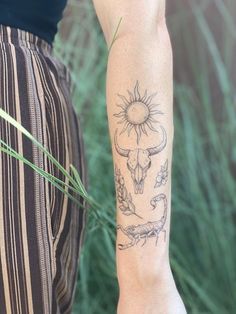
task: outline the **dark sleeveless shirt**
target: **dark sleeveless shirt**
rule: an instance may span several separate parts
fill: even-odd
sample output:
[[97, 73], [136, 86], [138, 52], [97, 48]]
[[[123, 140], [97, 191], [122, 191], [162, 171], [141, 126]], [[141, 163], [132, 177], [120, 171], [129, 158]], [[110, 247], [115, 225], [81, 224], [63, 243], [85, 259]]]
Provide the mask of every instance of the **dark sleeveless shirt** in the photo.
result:
[[53, 41], [58, 29], [58, 23], [62, 18], [64, 9], [68, 0], [0, 0], [0, 24], [6, 25], [28, 31], [42, 38], [51, 44]]

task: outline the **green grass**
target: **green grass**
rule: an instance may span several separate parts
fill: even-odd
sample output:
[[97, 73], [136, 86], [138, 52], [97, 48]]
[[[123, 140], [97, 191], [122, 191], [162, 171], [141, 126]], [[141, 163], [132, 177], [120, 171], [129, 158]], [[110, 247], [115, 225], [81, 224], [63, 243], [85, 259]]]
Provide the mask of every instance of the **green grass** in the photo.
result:
[[[174, 52], [175, 87], [175, 133], [172, 186], [173, 193], [172, 198], [171, 261], [176, 281], [189, 313], [234, 314], [236, 306], [235, 294], [236, 288], [236, 252], [235, 248], [236, 234], [235, 222], [236, 216], [236, 147], [235, 143], [236, 125], [235, 61], [236, 43], [236, 4], [233, 0], [229, 1], [218, 0], [198, 1], [177, 0], [168, 2], [168, 24]], [[114, 225], [115, 213], [114, 186], [111, 153], [107, 122], [105, 94], [105, 75], [107, 56], [107, 49], [90, 1], [71, 1], [55, 42], [55, 52], [70, 67], [74, 84], [73, 95], [73, 102], [80, 116], [83, 128], [89, 174], [89, 192], [102, 206], [100, 214], [106, 223], [106, 228], [102, 227], [93, 216], [89, 216], [85, 243], [80, 259], [80, 270], [73, 313], [90, 314], [115, 314], [118, 292], [115, 268], [114, 243], [115, 230]]]

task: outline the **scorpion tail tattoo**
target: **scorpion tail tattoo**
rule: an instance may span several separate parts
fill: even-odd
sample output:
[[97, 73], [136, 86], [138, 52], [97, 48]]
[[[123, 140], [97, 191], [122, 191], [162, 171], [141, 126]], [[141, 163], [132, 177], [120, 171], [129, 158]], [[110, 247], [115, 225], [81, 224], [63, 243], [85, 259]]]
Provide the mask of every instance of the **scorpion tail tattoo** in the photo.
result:
[[163, 215], [161, 219], [161, 220], [163, 224], [163, 227], [166, 221], [167, 215], [167, 198], [165, 194], [163, 193], [161, 193], [159, 194], [153, 198], [151, 199], [150, 203], [152, 207], [152, 210], [155, 210], [158, 202], [163, 201], [164, 206], [164, 210]]
[[164, 240], [166, 240], [166, 231], [164, 228], [166, 222], [167, 216], [167, 199], [165, 194], [161, 193], [151, 199], [150, 203], [153, 208], [152, 209], [156, 209], [157, 205], [160, 201], [162, 201], [164, 205], [164, 211], [162, 216], [160, 220], [152, 222], [150, 221], [144, 224], [133, 225], [127, 226], [125, 229], [123, 226], [119, 225], [117, 226], [117, 230], [121, 230], [131, 241], [129, 243], [125, 244], [118, 244], [118, 249], [123, 250], [129, 248], [137, 244], [138, 244], [141, 239], [144, 239], [142, 246], [147, 242], [148, 238], [155, 237], [156, 239], [155, 245], [157, 245], [157, 243], [159, 236], [161, 232], [164, 232]]

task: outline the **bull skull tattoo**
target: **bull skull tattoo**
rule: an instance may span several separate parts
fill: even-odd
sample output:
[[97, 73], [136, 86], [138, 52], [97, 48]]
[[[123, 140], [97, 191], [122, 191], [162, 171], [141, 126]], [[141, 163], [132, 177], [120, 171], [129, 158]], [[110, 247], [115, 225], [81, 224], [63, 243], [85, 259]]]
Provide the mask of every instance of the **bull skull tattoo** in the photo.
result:
[[165, 148], [167, 141], [167, 135], [165, 129], [161, 126], [160, 126], [162, 133], [162, 140], [160, 144], [156, 146], [145, 149], [138, 148], [134, 150], [121, 148], [118, 144], [117, 139], [117, 129], [115, 132], [114, 142], [116, 150], [120, 155], [127, 158], [127, 167], [131, 174], [131, 177], [133, 181], [135, 194], [142, 194], [144, 187], [144, 181], [147, 175], [147, 172], [151, 165], [151, 159], [150, 157], [159, 153]]

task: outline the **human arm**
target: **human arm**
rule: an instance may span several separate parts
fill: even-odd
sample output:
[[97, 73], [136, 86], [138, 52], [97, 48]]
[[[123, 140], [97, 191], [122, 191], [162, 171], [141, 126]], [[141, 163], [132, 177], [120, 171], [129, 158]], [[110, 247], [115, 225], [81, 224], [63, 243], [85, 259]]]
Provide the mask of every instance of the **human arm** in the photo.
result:
[[116, 38], [111, 48], [108, 60], [106, 93], [109, 130], [112, 146], [117, 202], [117, 245], [116, 250], [117, 270], [120, 292], [118, 314], [169, 313], [185, 313], [184, 307], [177, 291], [169, 265], [169, 236], [170, 222], [172, 146], [174, 129], [173, 124], [173, 103], [172, 52], [168, 31], [165, 20], [165, 0], [119, 0], [94, 0], [96, 11], [109, 48], [118, 23], [122, 19]]

